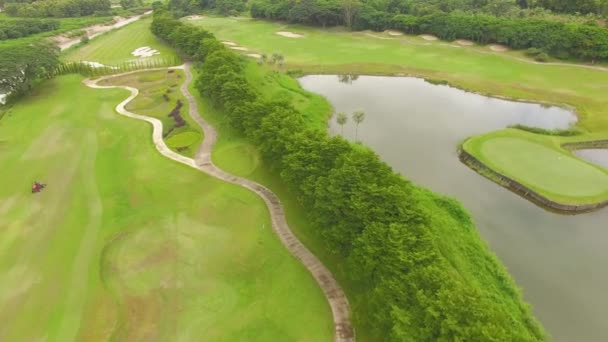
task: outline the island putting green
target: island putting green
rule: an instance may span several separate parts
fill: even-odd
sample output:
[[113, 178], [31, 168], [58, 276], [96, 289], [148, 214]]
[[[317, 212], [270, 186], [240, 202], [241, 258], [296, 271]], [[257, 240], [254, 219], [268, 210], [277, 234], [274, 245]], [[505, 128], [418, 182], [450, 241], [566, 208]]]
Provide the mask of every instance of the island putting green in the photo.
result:
[[598, 203], [608, 199], [608, 171], [579, 159], [566, 150], [544, 143], [542, 139], [526, 139], [523, 135], [517, 136], [513, 134], [493, 134], [470, 139], [462, 147], [477, 158], [488, 167], [504, 176], [508, 177], [535, 191], [550, 200], [562, 204], [570, 204], [574, 205]]

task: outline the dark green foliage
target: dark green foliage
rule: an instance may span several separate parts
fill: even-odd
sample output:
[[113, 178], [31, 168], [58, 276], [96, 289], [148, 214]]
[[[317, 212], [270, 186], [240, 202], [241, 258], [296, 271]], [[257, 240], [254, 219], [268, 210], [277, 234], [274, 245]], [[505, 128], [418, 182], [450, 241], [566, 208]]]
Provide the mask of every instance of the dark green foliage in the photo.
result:
[[[507, 274], [479, 241], [469, 216], [456, 201], [438, 196], [416, 186], [397, 174], [372, 151], [360, 145], [350, 143], [339, 137], [329, 137], [325, 132], [309, 127], [298, 110], [290, 103], [267, 98], [255, 91], [245, 76], [245, 60], [215, 41], [211, 34], [192, 32], [204, 30], [177, 22], [165, 10], [157, 10], [151, 28], [161, 37], [181, 50], [193, 51], [192, 56], [204, 56], [196, 86], [200, 93], [222, 109], [231, 125], [255, 143], [266, 163], [278, 173], [309, 214], [309, 219], [336, 258], [340, 270], [353, 292], [351, 297], [356, 317], [366, 316], [362, 324], [371, 329], [378, 340], [403, 341], [539, 341], [545, 339], [542, 327], [536, 322]], [[198, 51], [190, 46], [187, 38], [191, 35], [204, 35]], [[441, 233], [449, 230], [464, 236], [461, 240]]]
[[[575, 58], [593, 61], [608, 60], [608, 28], [572, 22], [566, 23], [552, 20], [529, 17], [503, 17], [491, 12], [501, 8], [501, 4], [492, 4], [492, 1], [480, 1], [494, 10], [489, 10], [484, 13], [451, 12], [456, 9], [475, 9], [476, 2], [469, 4], [454, 2], [437, 3], [433, 5], [417, 3], [413, 5], [409, 2], [399, 2], [363, 1], [357, 11], [351, 28], [359, 30], [369, 29], [379, 31], [391, 28], [414, 34], [433, 34], [444, 40], [467, 39], [483, 44], [494, 43], [504, 44], [516, 49], [536, 48], [543, 51], [549, 55], [560, 58]], [[328, 0], [320, 7], [318, 1], [310, 0], [295, 2], [288, 0], [254, 0], [251, 7], [251, 14], [255, 17], [318, 25], [347, 25], [340, 4], [340, 0]], [[459, 4], [454, 7], [444, 7], [448, 4]]]
[[60, 25], [59, 21], [55, 20], [26, 19], [25, 19], [19, 20], [12, 20], [0, 21], [0, 40], [15, 39], [29, 36], [34, 34], [56, 30], [58, 29]]
[[40, 42], [30, 43], [14, 44], [9, 47], [0, 47], [0, 93], [5, 94], [10, 94], [10, 98], [14, 98], [20, 96], [29, 92], [37, 81], [52, 76], [53, 72], [58, 64], [59, 49], [49, 42], [38, 41]]
[[514, 125], [509, 127], [538, 134], [557, 136], [574, 136], [582, 134], [581, 130], [576, 129], [554, 130], [549, 130], [541, 128], [526, 126], [517, 124], [519, 125]]
[[105, 13], [110, 14], [111, 4], [110, 0], [38, 0], [40, 1], [22, 2], [21, 1], [11, 2], [7, 1], [4, 7], [6, 13], [11, 16], [20, 17], [54, 17], [58, 18], [67, 17], [77, 17]]
[[237, 15], [246, 10], [246, 0], [196, 0], [192, 1], [186, 0], [169, 0], [169, 8], [178, 18], [194, 12], [205, 10], [211, 10], [223, 15]]

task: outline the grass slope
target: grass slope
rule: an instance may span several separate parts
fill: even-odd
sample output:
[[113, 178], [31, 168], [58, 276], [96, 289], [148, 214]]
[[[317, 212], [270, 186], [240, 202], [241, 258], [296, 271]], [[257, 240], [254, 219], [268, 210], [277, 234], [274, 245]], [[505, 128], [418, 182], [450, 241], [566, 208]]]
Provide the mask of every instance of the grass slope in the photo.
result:
[[[88, 44], [75, 49], [69, 49], [63, 58], [68, 61], [89, 61], [101, 63], [107, 65], [118, 65], [129, 62], [142, 62], [152, 59], [163, 60], [170, 64], [179, 64], [180, 60], [176, 53], [169, 47], [160, 41], [150, 32], [149, 27], [151, 22], [151, 18], [146, 18], [107, 33], [93, 39]], [[135, 49], [146, 46], [158, 50], [160, 54], [145, 58], [135, 57], [131, 54]]]
[[[0, 122], [0, 228], [0, 316], [3, 320], [0, 341], [57, 340], [193, 340], [205, 335], [205, 340], [283, 341], [288, 340], [315, 341], [330, 340], [333, 332], [329, 308], [321, 292], [310, 275], [282, 246], [271, 230], [268, 213], [262, 200], [244, 189], [217, 181], [197, 171], [168, 160], [156, 152], [151, 142], [149, 125], [117, 115], [112, 108], [128, 95], [124, 90], [96, 90], [83, 87], [80, 76], [64, 76], [43, 84], [34, 95], [16, 104]], [[29, 188], [33, 180], [45, 181], [49, 185], [41, 194], [31, 195]]]
[[[348, 276], [341, 270], [338, 258], [326, 249], [326, 245], [314, 227], [307, 218], [307, 214], [294, 195], [287, 191], [279, 176], [271, 171], [261, 158], [256, 148], [231, 127], [225, 117], [206, 100], [197, 96], [202, 115], [219, 131], [219, 139], [212, 157], [216, 165], [232, 173], [252, 179], [272, 189], [281, 199], [286, 211], [288, 222], [297, 235], [307, 246], [334, 273], [347, 294], [352, 307], [358, 341], [379, 341], [384, 337], [374, 334], [374, 327], [367, 324], [369, 315], [373, 315], [373, 311], [364, 306], [365, 299], [359, 297], [359, 290], [347, 281]], [[435, 241], [444, 256], [451, 264], [454, 277], [463, 277], [474, 290], [490, 292], [492, 297], [504, 303], [515, 319], [528, 315], [526, 307], [515, 284], [499, 261], [488, 249], [477, 233], [472, 222], [465, 218], [457, 217], [447, 214], [455, 203], [451, 200], [430, 196], [420, 196], [426, 201], [424, 207], [434, 214], [429, 216], [435, 221], [431, 226], [441, 229], [434, 236], [449, 236], [450, 238]], [[252, 85], [268, 97], [290, 101], [300, 108], [311, 126], [323, 128], [331, 109], [327, 101], [318, 95], [309, 93], [298, 86], [296, 82], [289, 77], [249, 63], [247, 70], [247, 76]], [[193, 86], [191, 91], [196, 92]]]
[[[478, 46], [465, 47], [438, 41], [426, 41], [418, 37], [406, 36], [395, 38], [381, 33], [359, 32], [346, 32], [338, 28], [327, 30], [297, 25], [289, 25], [256, 20], [206, 17], [192, 22], [214, 32], [220, 39], [232, 41], [255, 52], [270, 54], [276, 52], [284, 54], [286, 62], [285, 68], [301, 70], [308, 73], [399, 74], [409, 74], [437, 80], [444, 80], [458, 87], [481, 93], [538, 102], [565, 105], [576, 109], [579, 119], [577, 127], [584, 133], [574, 139], [578, 141], [608, 138], [608, 82], [608, 72], [563, 65], [543, 65], [522, 61], [523, 57], [520, 52], [496, 53]], [[548, 163], [524, 164], [530, 175], [523, 169], [509, 173], [512, 177], [546, 194], [551, 198], [565, 204], [607, 198], [603, 188], [592, 195], [582, 197], [576, 192], [564, 193], [567, 189], [555, 178], [564, 175], [550, 168]], [[543, 144], [556, 145], [559, 153], [567, 154], [572, 173], [567, 179], [571, 182], [571, 189], [585, 186], [579, 177], [585, 177], [589, 165], [585, 161], [572, 158], [570, 152], [560, 148], [559, 143], [573, 141], [571, 137], [530, 136], [534, 141], [546, 139]], [[470, 153], [494, 166], [509, 164], [520, 164], [517, 140], [509, 140], [511, 144], [503, 142], [503, 148], [496, 153], [479, 155], [479, 150], [464, 148]], [[293, 39], [277, 35], [276, 31], [293, 31], [303, 34], [303, 38]], [[552, 183], [541, 182], [543, 177], [534, 177], [535, 174], [551, 174]], [[530, 151], [530, 160], [543, 158], [543, 151], [537, 149], [535, 154]], [[594, 179], [603, 184], [607, 181], [603, 175], [596, 173]], [[512, 134], [514, 130], [498, 131], [497, 135]]]

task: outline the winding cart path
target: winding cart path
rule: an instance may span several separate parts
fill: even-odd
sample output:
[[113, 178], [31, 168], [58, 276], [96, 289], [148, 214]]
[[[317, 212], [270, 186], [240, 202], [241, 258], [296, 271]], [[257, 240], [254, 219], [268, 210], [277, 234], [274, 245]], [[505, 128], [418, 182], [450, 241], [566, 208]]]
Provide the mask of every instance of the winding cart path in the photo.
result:
[[96, 83], [102, 80], [124, 75], [124, 74], [107, 76], [96, 80], [84, 80], [85, 85], [94, 88], [121, 88], [129, 90], [131, 94], [127, 99], [117, 105], [116, 110], [119, 114], [132, 118], [149, 122], [153, 127], [153, 142], [159, 152], [168, 158], [199, 170], [216, 178], [251, 190], [263, 199], [267, 206], [271, 217], [273, 230], [285, 246], [308, 270], [313, 276], [322, 290], [331, 308], [335, 327], [334, 341], [339, 342], [355, 341], [354, 331], [350, 319], [350, 307], [344, 292], [330, 271], [301, 243], [288, 226], [283, 207], [278, 197], [269, 189], [253, 181], [227, 173], [214, 165], [211, 156], [212, 150], [217, 138], [217, 131], [200, 116], [195, 98], [190, 92], [188, 87], [192, 80], [192, 76], [189, 63], [172, 69], [183, 69], [187, 78], [181, 87], [181, 91], [189, 103], [189, 114], [203, 130], [204, 138], [196, 154], [194, 159], [183, 156], [169, 149], [163, 140], [162, 134], [163, 128], [160, 120], [127, 111], [125, 107], [128, 103], [138, 96], [140, 90], [126, 86], [101, 86]]

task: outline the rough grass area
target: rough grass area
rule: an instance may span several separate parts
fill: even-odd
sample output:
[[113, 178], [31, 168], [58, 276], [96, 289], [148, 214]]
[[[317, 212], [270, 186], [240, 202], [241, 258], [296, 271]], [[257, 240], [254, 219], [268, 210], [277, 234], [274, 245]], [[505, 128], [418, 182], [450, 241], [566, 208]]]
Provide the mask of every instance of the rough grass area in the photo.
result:
[[[98, 341], [105, 340], [146, 341], [188, 341], [204, 339], [208, 341], [330, 341], [334, 332], [329, 308], [319, 288], [303, 266], [288, 253], [271, 230], [267, 209], [261, 199], [242, 188], [217, 181], [197, 171], [162, 157], [152, 145], [149, 125], [117, 115], [113, 108], [129, 94], [123, 90], [97, 90], [84, 87], [80, 76], [72, 75], [44, 83], [34, 95], [18, 102], [0, 122], [0, 228], [0, 316], [3, 322], [0, 337], [1, 341]], [[47, 183], [47, 188], [35, 196], [29, 192], [34, 179]]]
[[[158, 60], [162, 60], [169, 64], [177, 65], [181, 62], [176, 53], [169, 47], [165, 44], [159, 41], [150, 31], [149, 27], [151, 22], [150, 18], [142, 19], [118, 29], [110, 31], [92, 40], [86, 45], [68, 50], [64, 57], [65, 61], [89, 61], [101, 63], [107, 65], [119, 65], [124, 63], [139, 62], [143, 63], [147, 60], [153, 59]], [[158, 50], [160, 54], [144, 58], [134, 57], [131, 53], [138, 48], [146, 46]]]
[[[289, 224], [299, 238], [334, 274], [347, 294], [355, 315], [354, 320], [358, 341], [377, 341], [383, 338], [372, 333], [373, 328], [367, 324], [369, 315], [373, 315], [373, 311], [366, 308], [357, 288], [347, 281], [348, 277], [339, 266], [339, 258], [329, 252], [315, 227], [310, 224], [306, 212], [299, 203], [296, 197], [288, 191], [278, 175], [270, 171], [269, 167], [260, 158], [257, 149], [230, 126], [225, 117], [206, 100], [198, 96], [199, 108], [203, 116], [218, 130], [219, 139], [212, 157], [215, 164], [229, 172], [252, 179], [268, 187], [280, 197], [285, 208]], [[430, 216], [437, 224], [432, 225], [441, 229], [435, 236], [449, 236], [449, 239], [440, 239], [436, 241], [443, 255], [452, 265], [455, 277], [463, 277], [475, 290], [491, 292], [493, 297], [505, 302], [515, 318], [527, 311], [512, 279], [504, 268], [480, 238], [472, 222], [468, 221], [464, 222], [462, 218], [454, 215], [461, 215], [460, 205], [453, 200], [421, 195], [426, 209], [434, 214]], [[275, 73], [267, 68], [260, 68], [250, 61], [247, 71], [247, 76], [252, 85], [267, 96], [274, 98], [280, 94], [281, 99], [292, 102], [303, 110], [311, 126], [324, 129], [331, 108], [327, 101], [317, 95], [309, 93], [298, 86], [284, 86], [290, 84], [289, 77]], [[257, 168], [250, 168], [251, 160], [256, 160]], [[467, 229], [455, 229], [463, 226]], [[191, 92], [197, 91], [192, 87]]]
[[[127, 110], [140, 114], [157, 118], [162, 121], [165, 141], [173, 150], [189, 157], [193, 157], [202, 139], [202, 132], [189, 116], [188, 111], [188, 104], [180, 90], [185, 78], [183, 71], [179, 70], [160, 70], [158, 71], [144, 71], [116, 77], [101, 81], [99, 85], [117, 85], [133, 87], [139, 89], [140, 93], [135, 99], [126, 106]], [[176, 106], [178, 101], [183, 104], [179, 111], [181, 116], [186, 122], [185, 126], [176, 127], [176, 121], [169, 115]]]
[[503, 131], [496, 132], [469, 139], [463, 144], [463, 148], [492, 169], [506, 176], [516, 180], [541, 194], [549, 199], [562, 204], [590, 204], [604, 201], [608, 199], [608, 172], [602, 168], [578, 158], [569, 151], [561, 148], [559, 143], [564, 138], [543, 136], [515, 129], [508, 129]]

